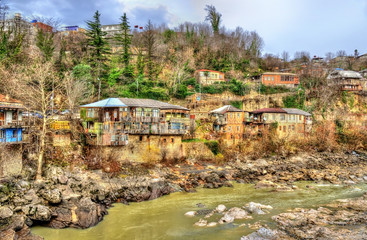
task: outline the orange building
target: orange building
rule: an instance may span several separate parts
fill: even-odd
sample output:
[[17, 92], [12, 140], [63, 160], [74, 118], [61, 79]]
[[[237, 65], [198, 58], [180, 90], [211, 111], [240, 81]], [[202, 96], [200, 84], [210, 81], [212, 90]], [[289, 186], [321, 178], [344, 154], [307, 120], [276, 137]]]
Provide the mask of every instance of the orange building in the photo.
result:
[[230, 105], [226, 105], [222, 107], [214, 110], [209, 113], [210, 120], [213, 121], [213, 130], [218, 133], [219, 133], [222, 140], [229, 144], [235, 144], [239, 142], [243, 138], [244, 126], [244, 122], [245, 116], [243, 111]]
[[45, 32], [51, 32], [53, 31], [53, 27], [48, 25], [41, 22], [36, 22], [38, 21], [34, 20], [32, 21], [32, 25], [38, 29], [40, 29], [44, 31]]
[[272, 72], [267, 72], [262, 74], [261, 79], [262, 84], [266, 85], [267, 86], [280, 86], [293, 87], [297, 87], [299, 84], [299, 78], [297, 74], [288, 73]]
[[210, 85], [216, 83], [225, 82], [225, 74], [221, 72], [217, 71], [204, 69], [199, 69], [201, 70], [196, 70], [195, 73], [197, 80], [203, 85]]

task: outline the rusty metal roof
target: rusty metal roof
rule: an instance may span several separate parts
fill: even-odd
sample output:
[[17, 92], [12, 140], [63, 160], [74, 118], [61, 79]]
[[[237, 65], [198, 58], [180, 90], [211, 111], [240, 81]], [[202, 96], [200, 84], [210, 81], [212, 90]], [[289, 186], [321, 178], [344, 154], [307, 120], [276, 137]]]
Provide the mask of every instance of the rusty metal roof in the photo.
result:
[[0, 108], [12, 108], [23, 109], [25, 108], [22, 103], [18, 100], [14, 99], [12, 99], [4, 95], [0, 94]]

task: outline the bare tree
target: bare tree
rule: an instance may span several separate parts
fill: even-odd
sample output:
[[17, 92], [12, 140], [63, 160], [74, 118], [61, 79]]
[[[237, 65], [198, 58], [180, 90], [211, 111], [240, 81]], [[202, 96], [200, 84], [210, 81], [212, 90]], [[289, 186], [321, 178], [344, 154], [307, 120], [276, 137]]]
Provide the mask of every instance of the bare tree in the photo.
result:
[[339, 57], [343, 57], [347, 56], [347, 54], [345, 50], [340, 50], [336, 52], [336, 56]]
[[327, 63], [328, 62], [334, 58], [335, 56], [335, 54], [331, 52], [327, 52], [325, 55], [325, 59]]
[[27, 108], [38, 111], [41, 116], [39, 130], [35, 133], [38, 140], [39, 146], [36, 180], [42, 180], [42, 168], [44, 160], [44, 155], [46, 150], [47, 144], [46, 138], [49, 131], [49, 127], [54, 118], [53, 118], [55, 106], [54, 101], [55, 95], [62, 93], [61, 84], [56, 74], [53, 70], [53, 65], [49, 62], [44, 63], [41, 61], [37, 60], [29, 65], [19, 66], [19, 65], [11, 69], [3, 70], [2, 74], [6, 75], [5, 83], [12, 95], [23, 102], [23, 103]]
[[89, 98], [91, 93], [89, 92], [88, 83], [83, 79], [76, 79], [72, 74], [68, 73], [67, 73], [63, 81], [63, 87], [65, 91], [65, 95], [67, 107], [68, 107], [71, 113], [73, 113], [75, 108], [80, 105], [80, 103], [84, 102]]
[[289, 53], [287, 51], [283, 51], [282, 54], [282, 61], [285, 63], [289, 61]]

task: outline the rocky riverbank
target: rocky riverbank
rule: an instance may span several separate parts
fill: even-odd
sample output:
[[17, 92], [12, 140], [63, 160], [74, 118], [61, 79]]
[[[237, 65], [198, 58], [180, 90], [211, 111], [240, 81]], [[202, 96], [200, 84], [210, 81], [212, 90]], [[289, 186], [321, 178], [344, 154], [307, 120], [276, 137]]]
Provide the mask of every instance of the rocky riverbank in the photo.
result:
[[[95, 225], [101, 220], [113, 202], [121, 202], [125, 203], [149, 200], [177, 191], [195, 191], [196, 187], [201, 185], [207, 188], [230, 187], [233, 180], [238, 182], [255, 183], [257, 188], [269, 187], [277, 191], [292, 191], [296, 188], [291, 184], [295, 181], [306, 180], [310, 181], [352, 184], [366, 182], [367, 178], [367, 156], [361, 153], [339, 154], [320, 154], [300, 155], [288, 158], [271, 158], [254, 161], [244, 159], [230, 162], [225, 166], [218, 166], [206, 163], [188, 162], [170, 167], [158, 165], [149, 169], [140, 166], [140, 171], [136, 171], [137, 166], [124, 167], [120, 175], [113, 177], [101, 171], [86, 171], [79, 168], [67, 169], [52, 166], [45, 169], [43, 181], [31, 181], [34, 175], [32, 171], [27, 168], [22, 176], [0, 180], [0, 239], [41, 239], [30, 234], [30, 227], [36, 225], [42, 225], [54, 228], [72, 227], [77, 228], [87, 228]], [[279, 231], [287, 231], [280, 228]]]
[[257, 239], [270, 240], [285, 239], [285, 240], [308, 239], [337, 239], [360, 240], [367, 239], [367, 193], [363, 196], [356, 199], [350, 199], [338, 200], [332, 203], [316, 209], [305, 209], [299, 208], [291, 210], [289, 212], [280, 214], [272, 218], [276, 223], [277, 225], [275, 230], [268, 229], [263, 227], [257, 231], [247, 236], [242, 237], [241, 240], [253, 240]]

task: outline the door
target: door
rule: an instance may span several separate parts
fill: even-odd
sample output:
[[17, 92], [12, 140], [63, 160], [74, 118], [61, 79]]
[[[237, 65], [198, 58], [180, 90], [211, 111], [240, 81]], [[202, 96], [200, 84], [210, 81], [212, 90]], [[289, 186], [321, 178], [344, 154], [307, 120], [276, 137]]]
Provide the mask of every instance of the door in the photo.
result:
[[6, 114], [5, 124], [7, 125], [12, 122], [12, 112], [11, 111], [7, 111]]

